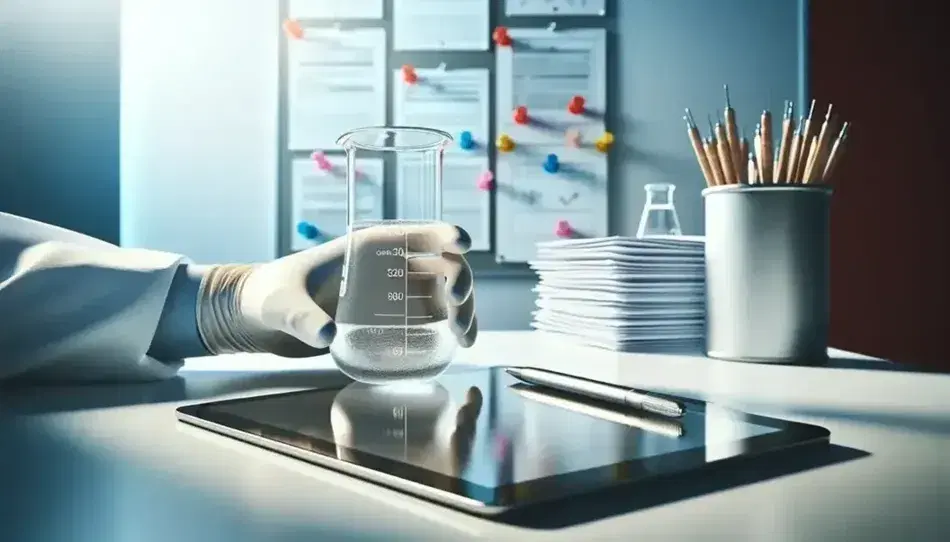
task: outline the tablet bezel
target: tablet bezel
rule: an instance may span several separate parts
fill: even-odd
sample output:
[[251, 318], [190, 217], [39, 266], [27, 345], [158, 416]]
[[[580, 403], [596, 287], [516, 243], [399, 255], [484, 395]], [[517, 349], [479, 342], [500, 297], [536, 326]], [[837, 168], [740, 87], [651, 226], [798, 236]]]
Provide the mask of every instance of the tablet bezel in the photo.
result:
[[[707, 447], [703, 446], [662, 455], [623, 461], [589, 469], [495, 487], [488, 487], [366, 452], [347, 448], [348, 455], [357, 459], [359, 463], [338, 459], [336, 443], [271, 426], [219, 411], [213, 411], [213, 407], [306, 393], [336, 391], [346, 387], [335, 382], [331, 385], [296, 391], [198, 403], [177, 408], [176, 416], [179, 421], [260, 447], [461, 510], [480, 515], [493, 515], [543, 501], [555, 500], [663, 476], [713, 467], [734, 460], [808, 444], [828, 444], [830, 432], [823, 427], [743, 413], [744, 421], [777, 430], [735, 441], [736, 447], [743, 450], [742, 454], [710, 462], [706, 460]], [[705, 412], [705, 403], [679, 397], [674, 397], [686, 405], [688, 410]], [[308, 449], [276, 440], [281, 437], [310, 444]], [[605, 481], [605, 474], [610, 474], [614, 478]], [[256, 435], [252, 429], [265, 429]], [[624, 473], [622, 478], [616, 478], [618, 472]], [[498, 366], [490, 370], [504, 370]]]

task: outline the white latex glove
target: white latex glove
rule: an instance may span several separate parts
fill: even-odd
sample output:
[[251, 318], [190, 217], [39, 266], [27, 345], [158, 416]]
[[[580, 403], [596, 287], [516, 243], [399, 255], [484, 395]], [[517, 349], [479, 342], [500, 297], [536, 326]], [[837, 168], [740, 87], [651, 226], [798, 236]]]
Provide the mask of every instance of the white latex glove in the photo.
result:
[[417, 269], [445, 276], [446, 295], [435, 295], [434, 299], [447, 301], [450, 326], [462, 347], [471, 347], [477, 335], [472, 272], [463, 255], [470, 248], [471, 238], [462, 228], [442, 223], [424, 225], [402, 226], [397, 230], [387, 226], [368, 228], [303, 251], [261, 265], [222, 265], [213, 267], [201, 282], [197, 308], [198, 326], [202, 339], [212, 354], [243, 352], [268, 352], [287, 357], [307, 357], [325, 354], [336, 333], [335, 316], [347, 246], [399, 246], [408, 238], [410, 252], [442, 253], [442, 258], [410, 259], [410, 270]]

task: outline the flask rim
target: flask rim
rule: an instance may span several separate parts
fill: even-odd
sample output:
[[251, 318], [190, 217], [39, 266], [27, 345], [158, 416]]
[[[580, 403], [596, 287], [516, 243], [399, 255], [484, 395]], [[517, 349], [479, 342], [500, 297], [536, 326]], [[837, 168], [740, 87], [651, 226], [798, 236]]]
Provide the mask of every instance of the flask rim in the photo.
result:
[[[441, 150], [454, 140], [451, 135], [443, 131], [431, 128], [412, 126], [368, 126], [354, 129], [342, 134], [335, 143], [348, 151], [353, 149], [380, 152], [421, 152]], [[397, 135], [411, 135], [414, 139], [418, 138], [423, 142], [414, 144], [402, 145], [396, 143]]]

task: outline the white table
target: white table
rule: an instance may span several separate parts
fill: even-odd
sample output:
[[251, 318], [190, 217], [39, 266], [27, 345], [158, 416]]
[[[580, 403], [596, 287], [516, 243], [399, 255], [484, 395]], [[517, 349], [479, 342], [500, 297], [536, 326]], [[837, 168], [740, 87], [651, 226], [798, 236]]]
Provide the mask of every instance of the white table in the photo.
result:
[[377, 540], [384, 541], [540, 540], [791, 541], [950, 540], [950, 376], [907, 371], [882, 361], [836, 351], [830, 368], [773, 366], [721, 362], [695, 356], [620, 354], [574, 346], [535, 332], [485, 332], [472, 349], [460, 353], [459, 364], [528, 364], [726, 403], [754, 412], [816, 423], [829, 428], [841, 455], [862, 456], [809, 470], [687, 498], [567, 528], [544, 530], [495, 524], [180, 424], [172, 413], [177, 404], [233, 394], [269, 392], [309, 386], [330, 368], [330, 359], [286, 360], [265, 356], [239, 356], [190, 360], [180, 380], [151, 385], [3, 390], [0, 405], [0, 538], [3, 542], [114, 541], [132, 542]]

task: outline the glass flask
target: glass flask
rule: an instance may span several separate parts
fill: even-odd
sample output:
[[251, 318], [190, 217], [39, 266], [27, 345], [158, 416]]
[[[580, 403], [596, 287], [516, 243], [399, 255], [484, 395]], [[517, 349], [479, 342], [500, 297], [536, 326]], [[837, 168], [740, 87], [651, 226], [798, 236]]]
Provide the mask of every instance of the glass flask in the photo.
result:
[[641, 216], [637, 233], [637, 238], [676, 236], [682, 235], [681, 227], [674, 204], [674, 197], [675, 185], [663, 183], [645, 185], [646, 201]]
[[[425, 234], [427, 229], [442, 226], [442, 173], [444, 149], [453, 138], [444, 132], [419, 127], [367, 127], [343, 134], [337, 142], [346, 151], [347, 207], [347, 242], [343, 273], [336, 315], [337, 335], [330, 347], [331, 355], [339, 369], [356, 381], [371, 384], [386, 384], [414, 380], [428, 380], [441, 374], [451, 362], [458, 343], [448, 321], [448, 303], [441, 247], [433, 246], [433, 236]], [[365, 216], [374, 207], [362, 191], [360, 168], [364, 159], [381, 159], [388, 155], [401, 172], [395, 219]]]

